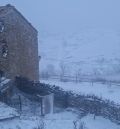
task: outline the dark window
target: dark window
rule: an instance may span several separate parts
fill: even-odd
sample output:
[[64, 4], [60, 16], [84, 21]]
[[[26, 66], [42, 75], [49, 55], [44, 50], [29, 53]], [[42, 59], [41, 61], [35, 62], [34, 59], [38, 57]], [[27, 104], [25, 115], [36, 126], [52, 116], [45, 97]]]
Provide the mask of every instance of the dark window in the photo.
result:
[[4, 76], [4, 73], [1, 69], [0, 72], [0, 78]]

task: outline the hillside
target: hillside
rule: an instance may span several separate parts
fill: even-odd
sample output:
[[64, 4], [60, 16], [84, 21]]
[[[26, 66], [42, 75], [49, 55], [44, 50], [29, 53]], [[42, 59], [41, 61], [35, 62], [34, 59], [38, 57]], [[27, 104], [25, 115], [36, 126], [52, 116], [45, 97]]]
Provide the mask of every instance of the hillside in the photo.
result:
[[105, 29], [87, 29], [85, 30], [81, 30], [80, 32], [74, 33], [68, 35], [64, 35], [62, 36], [58, 34], [54, 35], [46, 34], [47, 35], [42, 35], [40, 41], [40, 56], [41, 54], [40, 69], [41, 73], [43, 73], [47, 72], [50, 74], [55, 74], [59, 75], [61, 73], [62, 69], [63, 67], [64, 69], [64, 74], [66, 75], [73, 76], [77, 74], [79, 71], [79, 74], [84, 75], [93, 75], [97, 76], [98, 75], [107, 76], [111, 75], [115, 76], [115, 77], [119, 75], [120, 71], [120, 46], [119, 48], [120, 42], [120, 33], [113, 30]]

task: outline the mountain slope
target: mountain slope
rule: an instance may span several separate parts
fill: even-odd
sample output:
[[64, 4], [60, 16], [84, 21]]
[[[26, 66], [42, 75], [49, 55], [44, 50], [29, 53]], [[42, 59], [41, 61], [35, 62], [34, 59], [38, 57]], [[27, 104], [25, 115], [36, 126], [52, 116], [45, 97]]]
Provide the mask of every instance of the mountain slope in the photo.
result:
[[40, 54], [42, 57], [40, 62], [40, 66], [41, 72], [47, 71], [50, 73], [60, 73], [61, 71], [62, 66], [64, 66], [64, 71], [66, 75], [75, 75], [78, 70], [82, 74], [92, 75], [95, 74], [106, 75], [116, 74], [120, 73], [120, 34], [117, 32], [112, 30], [104, 29], [88, 29], [86, 30], [82, 30], [78, 33], [74, 33], [66, 36], [54, 35], [48, 35], [41, 37], [40, 48]]

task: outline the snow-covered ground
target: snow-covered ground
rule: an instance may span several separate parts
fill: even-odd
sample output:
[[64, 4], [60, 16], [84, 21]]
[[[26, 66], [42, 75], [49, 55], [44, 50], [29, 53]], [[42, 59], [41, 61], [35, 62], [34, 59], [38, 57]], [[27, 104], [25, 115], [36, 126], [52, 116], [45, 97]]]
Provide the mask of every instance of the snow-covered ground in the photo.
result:
[[48, 72], [50, 74], [55, 74], [59, 75], [61, 72], [61, 67], [64, 67], [64, 71], [66, 75], [69, 75], [74, 76], [78, 73], [84, 75], [84, 74], [91, 75], [101, 75], [105, 77], [109, 75], [113, 76], [118, 76], [120, 77], [120, 49], [119, 45], [120, 39], [120, 33], [114, 30], [108, 29], [92, 28], [90, 29], [80, 30], [80, 32], [70, 34], [61, 36], [62, 35], [52, 35], [48, 34], [44, 35], [41, 35], [39, 49], [39, 53], [42, 57], [40, 63], [40, 73], [44, 72]]
[[58, 86], [65, 90], [66, 91], [71, 91], [77, 94], [88, 95], [95, 95], [101, 98], [102, 96], [102, 99], [106, 99], [112, 101], [113, 101], [117, 104], [120, 104], [120, 86], [113, 85], [109, 85], [98, 83], [92, 83], [94, 84], [87, 82], [82, 82], [78, 83], [72, 82], [62, 82], [58, 80], [41, 80], [42, 83], [44, 83]]
[[83, 124], [85, 128], [82, 129], [120, 129], [120, 126], [117, 125], [104, 118], [100, 117], [96, 117], [95, 121], [94, 118], [94, 116], [93, 115], [89, 115], [84, 117], [81, 119], [79, 119], [79, 118], [76, 113], [75, 115], [74, 113], [65, 111], [65, 112], [60, 113], [52, 115], [53, 116], [46, 116], [45, 120], [45, 124], [47, 128], [45, 129], [74, 129], [74, 122], [76, 122], [77, 129], [79, 129], [80, 125]]
[[21, 119], [17, 119], [1, 122], [0, 123], [0, 129], [37, 129], [38, 125], [40, 127], [44, 125], [44, 129], [74, 129], [74, 122], [76, 122], [76, 126], [79, 127], [79, 125], [83, 124], [85, 128], [83, 129], [120, 129], [120, 126], [113, 123], [106, 119], [102, 117], [96, 117], [95, 121], [94, 118], [92, 115], [89, 115], [84, 117], [80, 120], [77, 114], [74, 113], [69, 111], [64, 111], [62, 112], [61, 112], [50, 115], [45, 116], [44, 118], [36, 116], [26, 117], [25, 116], [20, 118]]
[[89, 115], [85, 117], [80, 121], [83, 121], [85, 123], [85, 127], [87, 127], [87, 129], [120, 129], [120, 126], [114, 124], [108, 120], [102, 117], [96, 117], [96, 120], [94, 120], [92, 115]]
[[[82, 129], [120, 129], [120, 125], [117, 125], [109, 120], [105, 119], [106, 118], [96, 116], [95, 120], [94, 117], [94, 116], [90, 114], [87, 114], [89, 115], [83, 117], [83, 114], [81, 117], [82, 111], [78, 111], [74, 109], [70, 108], [65, 109], [57, 108], [55, 106], [54, 113], [52, 114], [48, 114], [44, 116], [44, 117], [40, 115], [40, 104], [39, 102], [31, 101], [22, 95], [20, 94], [18, 95], [21, 95], [22, 105], [22, 111], [20, 117], [15, 118], [10, 120], [0, 121], [0, 129], [75, 129], [75, 123], [77, 128], [77, 129], [81, 129], [78, 127], [82, 126], [86, 127]], [[7, 116], [9, 114], [14, 111], [15, 112], [15, 110], [13, 110], [13, 108], [6, 106], [8, 108], [6, 108], [7, 110], [4, 109], [4, 104], [1, 104], [0, 109], [0, 115]], [[12, 98], [16, 98], [17, 100], [17, 95], [16, 95]], [[42, 128], [37, 128], [40, 127]]]

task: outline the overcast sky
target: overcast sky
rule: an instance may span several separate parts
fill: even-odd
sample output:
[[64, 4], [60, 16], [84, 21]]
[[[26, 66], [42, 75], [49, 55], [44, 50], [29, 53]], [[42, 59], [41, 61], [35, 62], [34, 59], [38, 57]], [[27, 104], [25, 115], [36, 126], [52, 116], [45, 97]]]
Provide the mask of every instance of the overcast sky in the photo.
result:
[[70, 32], [74, 32], [78, 31], [83, 28], [92, 28], [90, 27], [99, 28], [110, 28], [119, 30], [120, 28], [120, 0], [0, 0], [0, 5], [4, 5], [8, 3], [13, 4], [36, 28], [40, 31], [47, 31], [50, 33], [57, 33]]

